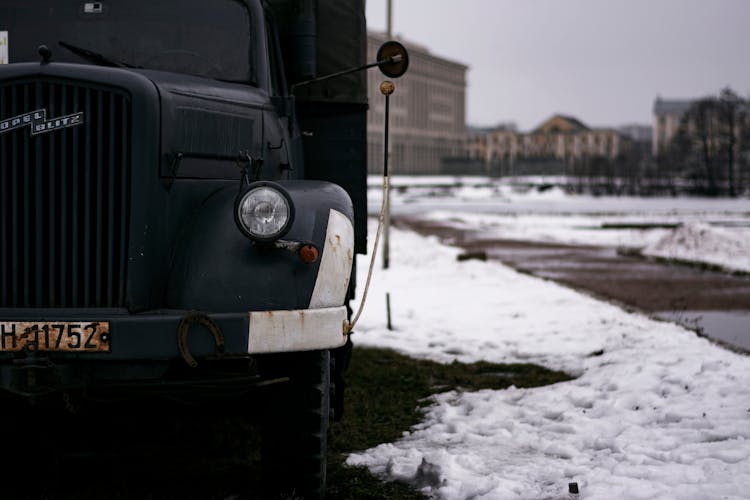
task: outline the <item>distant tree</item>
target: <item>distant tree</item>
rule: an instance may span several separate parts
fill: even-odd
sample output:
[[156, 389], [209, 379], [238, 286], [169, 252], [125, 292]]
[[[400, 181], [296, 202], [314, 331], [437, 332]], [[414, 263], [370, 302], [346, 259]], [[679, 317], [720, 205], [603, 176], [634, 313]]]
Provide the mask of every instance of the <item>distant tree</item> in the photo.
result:
[[[669, 149], [669, 163], [673, 163], [672, 168], [679, 168], [683, 171], [680, 176], [691, 181], [695, 190], [711, 195], [718, 195], [717, 175], [715, 169], [716, 158], [714, 149], [718, 141], [716, 124], [719, 106], [716, 98], [708, 97], [694, 102], [682, 117], [677, 131], [671, 141]], [[699, 173], [699, 168], [703, 173]]]
[[698, 177], [697, 172], [700, 169], [701, 161], [699, 156], [695, 154], [694, 138], [689, 130], [690, 126], [687, 118], [683, 116], [682, 123], [674, 135], [664, 158], [662, 158], [661, 167], [664, 185], [669, 189], [671, 195], [676, 196], [678, 189], [678, 184], [680, 179], [695, 179]]
[[681, 167], [681, 176], [692, 182], [695, 190], [710, 195], [727, 194], [734, 197], [744, 189], [748, 158], [750, 151], [750, 119], [748, 115], [748, 101], [742, 98], [728, 87], [721, 90], [718, 97], [707, 97], [694, 102], [683, 116], [679, 127], [670, 144], [667, 162]]
[[718, 107], [716, 99], [710, 98], [704, 98], [694, 104], [683, 119], [687, 119], [689, 125], [691, 121], [694, 128], [694, 136], [698, 143], [699, 150], [706, 176], [707, 186], [707, 193], [711, 195], [717, 195], [718, 191], [714, 166], [714, 160], [713, 147], [715, 143], [715, 138], [716, 130], [714, 118]]
[[728, 182], [729, 195], [733, 197], [737, 194], [735, 182], [735, 166], [736, 152], [738, 145], [742, 144], [740, 137], [740, 131], [745, 121], [744, 115], [746, 114], [745, 106], [746, 102], [731, 89], [727, 87], [721, 91], [718, 103], [718, 112], [719, 144], [723, 152], [722, 156], [725, 163]]
[[738, 129], [738, 152], [740, 185], [740, 189], [746, 193], [750, 193], [750, 98], [746, 98], [745, 101], [744, 111], [740, 114], [740, 121]]

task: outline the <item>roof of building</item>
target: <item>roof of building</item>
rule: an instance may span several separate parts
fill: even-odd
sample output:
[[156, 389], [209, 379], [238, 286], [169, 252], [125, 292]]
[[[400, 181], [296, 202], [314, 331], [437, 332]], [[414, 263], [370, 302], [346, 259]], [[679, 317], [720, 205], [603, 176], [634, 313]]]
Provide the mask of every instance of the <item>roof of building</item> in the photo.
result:
[[467, 132], [475, 134], [479, 134], [497, 132], [517, 132], [518, 128], [515, 122], [502, 122], [492, 126], [483, 126], [467, 125]]
[[692, 99], [664, 99], [657, 97], [658, 98], [654, 101], [653, 112], [658, 115], [665, 114], [680, 114], [686, 112], [695, 101]]
[[627, 125], [622, 125], [616, 129], [619, 133], [636, 141], [643, 142], [651, 142], [653, 137], [653, 127], [649, 125], [635, 124], [629, 124]]
[[570, 132], [577, 132], [586, 130], [590, 130], [590, 128], [576, 118], [571, 116], [559, 114], [555, 114], [537, 127], [532, 133]]

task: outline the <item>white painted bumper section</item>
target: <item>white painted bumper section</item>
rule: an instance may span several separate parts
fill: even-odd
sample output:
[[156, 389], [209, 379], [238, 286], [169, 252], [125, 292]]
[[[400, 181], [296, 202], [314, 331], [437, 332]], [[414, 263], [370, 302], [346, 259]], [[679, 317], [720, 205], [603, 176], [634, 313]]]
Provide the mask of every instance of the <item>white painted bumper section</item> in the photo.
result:
[[248, 347], [249, 353], [266, 353], [328, 349], [342, 346], [347, 341], [344, 332], [344, 324], [347, 318], [346, 306], [319, 309], [266, 311], [254, 312], [249, 312], [249, 342]]
[[309, 309], [250, 312], [249, 338], [248, 349], [250, 353], [267, 353], [329, 349], [339, 347], [345, 344], [347, 338], [344, 332], [347, 313], [345, 302], [353, 263], [354, 231], [351, 221], [343, 214], [335, 210], [330, 210], [325, 241], [317, 278], [312, 294]]
[[312, 309], [337, 306], [344, 304], [349, 284], [353, 262], [354, 246], [354, 229], [350, 220], [343, 214], [335, 210], [330, 210], [327, 226], [326, 238], [316, 281], [309, 306]]

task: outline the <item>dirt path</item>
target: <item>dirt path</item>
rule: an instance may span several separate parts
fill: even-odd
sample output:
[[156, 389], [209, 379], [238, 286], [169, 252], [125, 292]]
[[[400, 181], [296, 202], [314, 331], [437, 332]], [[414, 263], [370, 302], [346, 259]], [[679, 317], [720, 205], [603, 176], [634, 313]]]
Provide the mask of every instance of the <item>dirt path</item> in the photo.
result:
[[443, 241], [463, 248], [470, 252], [484, 251], [489, 258], [497, 259], [510, 266], [533, 275], [551, 279], [609, 300], [647, 312], [682, 311], [750, 311], [750, 277], [702, 270], [680, 265], [671, 265], [650, 261], [639, 257], [619, 255], [615, 249], [602, 247], [540, 243], [497, 239], [481, 239], [476, 232], [458, 230], [438, 222], [398, 217], [394, 224], [415, 230], [420, 233], [436, 235]]

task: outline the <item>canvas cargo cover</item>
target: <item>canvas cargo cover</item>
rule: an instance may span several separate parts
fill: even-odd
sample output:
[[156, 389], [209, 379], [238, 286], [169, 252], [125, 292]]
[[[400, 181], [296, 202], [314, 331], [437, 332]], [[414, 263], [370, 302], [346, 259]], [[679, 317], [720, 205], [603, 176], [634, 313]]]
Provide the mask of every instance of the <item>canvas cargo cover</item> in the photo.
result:
[[[309, 0], [312, 4], [315, 15], [316, 47], [316, 76], [322, 76], [366, 64], [367, 38], [365, 14], [365, 0]], [[366, 70], [355, 73], [298, 88], [294, 93], [299, 100], [350, 103], [367, 103], [367, 85]], [[299, 21], [295, 17], [301, 11], [300, 4], [306, 0], [269, 0], [278, 24], [283, 47], [290, 47], [293, 27]], [[285, 51], [284, 58], [292, 57], [289, 51]], [[288, 83], [295, 83], [294, 78]]]

